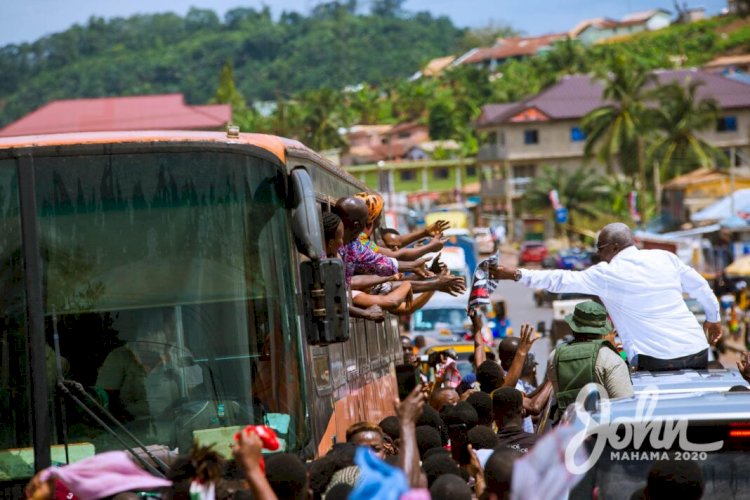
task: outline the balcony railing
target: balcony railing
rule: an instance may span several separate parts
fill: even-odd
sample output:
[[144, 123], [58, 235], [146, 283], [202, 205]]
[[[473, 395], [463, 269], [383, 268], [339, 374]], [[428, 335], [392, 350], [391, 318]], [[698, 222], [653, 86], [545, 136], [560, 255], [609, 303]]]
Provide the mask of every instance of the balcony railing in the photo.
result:
[[482, 161], [488, 161], [502, 159], [506, 156], [506, 149], [502, 146], [496, 143], [488, 143], [490, 144], [485, 144], [480, 147], [477, 154], [477, 160]]

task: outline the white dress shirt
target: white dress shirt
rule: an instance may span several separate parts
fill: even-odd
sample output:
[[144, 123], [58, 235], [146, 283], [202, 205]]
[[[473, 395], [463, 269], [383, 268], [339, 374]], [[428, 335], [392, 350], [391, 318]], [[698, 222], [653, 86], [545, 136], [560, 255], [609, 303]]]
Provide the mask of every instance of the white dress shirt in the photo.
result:
[[616, 328], [630, 360], [638, 353], [661, 359], [671, 359], [695, 354], [709, 347], [703, 328], [689, 310], [683, 299], [683, 292], [698, 300], [704, 308], [707, 322], [718, 322], [720, 318], [719, 304], [706, 280], [692, 268], [682, 263], [676, 255], [662, 250], [640, 250], [633, 245], [621, 251], [613, 257], [610, 263], [602, 262], [583, 271], [547, 270], [538, 271], [522, 269], [520, 281], [527, 286], [544, 289], [557, 293], [580, 293], [598, 296], [606, 308]]

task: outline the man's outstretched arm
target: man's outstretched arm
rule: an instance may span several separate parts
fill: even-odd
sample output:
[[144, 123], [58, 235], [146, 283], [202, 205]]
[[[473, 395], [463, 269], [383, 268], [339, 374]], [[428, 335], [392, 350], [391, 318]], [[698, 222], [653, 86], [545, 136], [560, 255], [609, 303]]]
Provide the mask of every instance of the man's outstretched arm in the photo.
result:
[[601, 289], [605, 282], [602, 268], [598, 264], [583, 271], [555, 270], [532, 270], [519, 268], [500, 266], [490, 269], [490, 275], [491, 279], [514, 280], [532, 288], [545, 289], [557, 293], [580, 293], [596, 295], [600, 295]]

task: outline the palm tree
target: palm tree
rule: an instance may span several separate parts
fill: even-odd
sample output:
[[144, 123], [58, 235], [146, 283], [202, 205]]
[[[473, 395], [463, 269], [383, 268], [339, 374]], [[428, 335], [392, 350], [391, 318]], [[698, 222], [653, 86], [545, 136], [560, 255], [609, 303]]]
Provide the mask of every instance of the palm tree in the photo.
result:
[[344, 100], [339, 92], [329, 88], [322, 88], [317, 90], [309, 90], [301, 93], [300, 105], [304, 111], [302, 122], [302, 141], [315, 150], [322, 150], [344, 146], [344, 142], [338, 130], [343, 126], [341, 105]]
[[605, 76], [603, 98], [607, 103], [593, 110], [584, 117], [582, 125], [587, 135], [585, 154], [589, 156], [597, 155], [606, 165], [611, 174], [616, 159], [621, 170], [625, 173], [639, 176], [640, 188], [644, 189], [646, 185], [645, 152], [645, 139], [651, 128], [650, 116], [652, 112], [645, 104], [652, 96], [653, 91], [649, 92], [647, 86], [653, 79], [652, 75], [634, 61], [622, 54], [616, 54], [612, 57], [610, 66], [611, 73]]
[[528, 210], [534, 212], [547, 211], [551, 209], [549, 194], [551, 190], [557, 190], [561, 204], [568, 209], [569, 222], [571, 226], [575, 225], [575, 221], [582, 217], [589, 218], [596, 218], [600, 211], [596, 201], [601, 198], [604, 180], [600, 175], [588, 168], [582, 166], [571, 172], [560, 167], [544, 166], [541, 175], [537, 175], [524, 193], [524, 207]]
[[699, 166], [705, 167], [711, 165], [718, 154], [718, 150], [696, 135], [697, 131], [714, 127], [719, 115], [718, 103], [713, 99], [699, 99], [696, 92], [704, 82], [697, 80], [689, 80], [685, 86], [675, 82], [662, 86], [659, 91], [660, 108], [656, 110], [654, 118], [656, 127], [664, 134], [655, 138], [648, 151], [649, 157], [657, 161], [667, 177], [681, 175], [684, 166], [688, 171]]

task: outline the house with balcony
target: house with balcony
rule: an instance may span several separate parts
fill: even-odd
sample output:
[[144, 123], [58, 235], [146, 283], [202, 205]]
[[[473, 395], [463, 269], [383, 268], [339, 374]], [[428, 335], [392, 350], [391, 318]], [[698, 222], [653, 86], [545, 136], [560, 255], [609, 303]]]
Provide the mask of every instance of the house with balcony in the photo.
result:
[[[565, 76], [556, 84], [524, 101], [489, 105], [483, 107], [475, 127], [489, 138], [480, 148], [476, 159], [482, 175], [481, 195], [485, 208], [504, 211], [511, 217], [518, 209], [517, 203], [527, 187], [545, 165], [573, 170], [583, 165], [595, 171], [604, 172], [604, 167], [595, 158], [585, 158], [584, 151], [586, 136], [581, 125], [584, 115], [606, 103], [602, 100], [603, 84], [587, 75]], [[715, 98], [722, 114], [715, 127], [701, 133], [701, 137], [716, 147], [725, 150], [738, 166], [750, 158], [750, 86], [717, 74], [694, 70], [655, 71], [656, 80], [662, 84], [674, 81], [685, 82], [691, 79], [705, 82], [698, 90], [698, 98]]]

